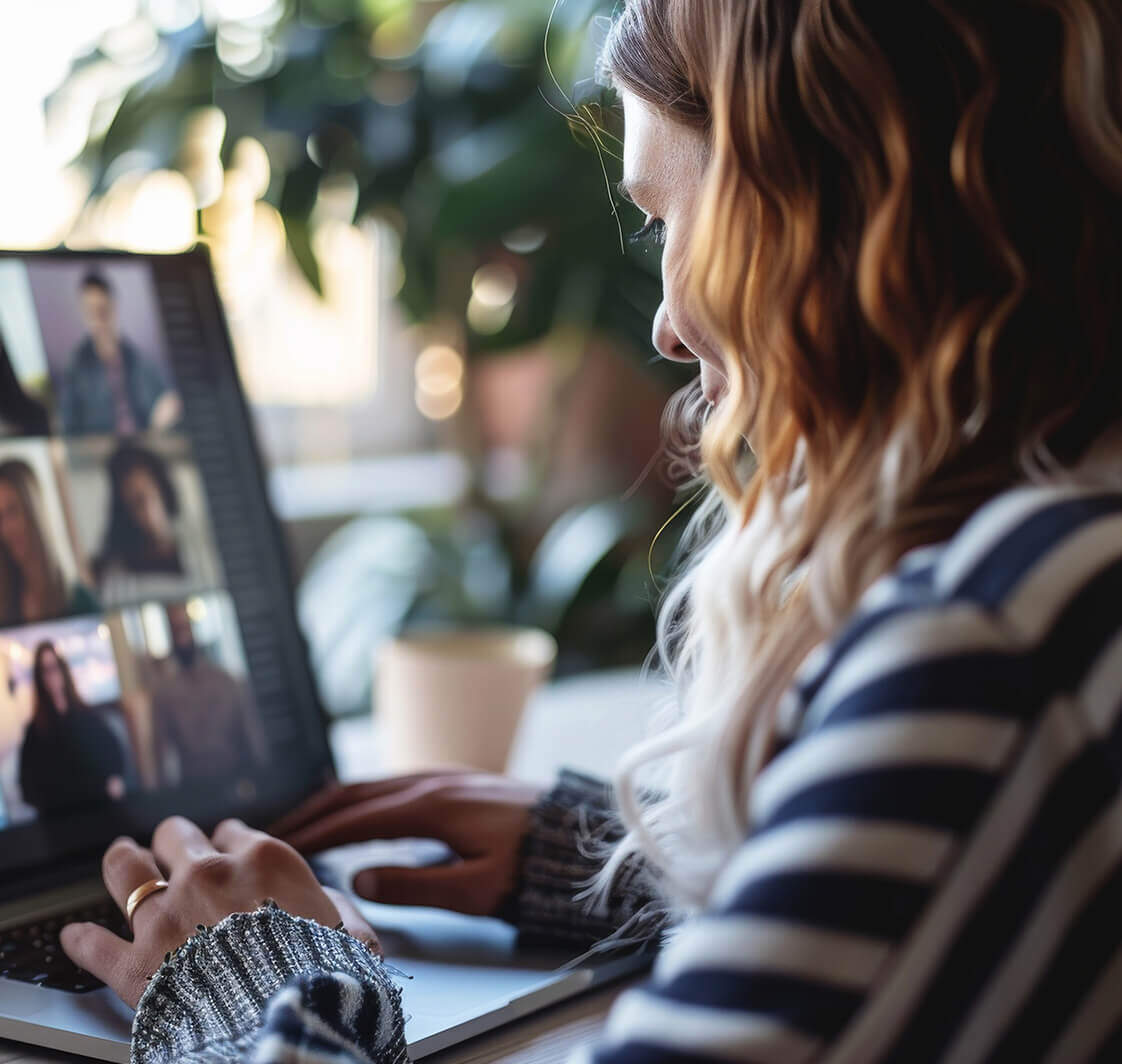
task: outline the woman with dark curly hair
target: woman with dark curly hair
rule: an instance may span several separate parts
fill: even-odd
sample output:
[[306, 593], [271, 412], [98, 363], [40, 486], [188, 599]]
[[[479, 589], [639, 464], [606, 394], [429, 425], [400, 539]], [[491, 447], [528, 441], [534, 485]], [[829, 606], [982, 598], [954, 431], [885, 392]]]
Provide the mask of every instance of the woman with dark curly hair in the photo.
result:
[[132, 441], [120, 444], [110, 457], [107, 467], [110, 483], [110, 514], [103, 543], [94, 565], [95, 573], [100, 584], [119, 574], [158, 574], [180, 576], [184, 575], [175, 523], [180, 513], [180, 502], [165, 461], [152, 450]]

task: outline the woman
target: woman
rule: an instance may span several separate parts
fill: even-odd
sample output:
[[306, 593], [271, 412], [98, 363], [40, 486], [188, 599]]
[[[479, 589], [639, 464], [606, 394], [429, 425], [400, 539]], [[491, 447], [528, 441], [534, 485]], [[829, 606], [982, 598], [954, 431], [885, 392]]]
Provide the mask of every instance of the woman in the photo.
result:
[[24, 801], [35, 808], [40, 816], [76, 811], [95, 803], [124, 797], [126, 765], [121, 743], [101, 717], [87, 706], [77, 691], [69, 665], [51, 642], [43, 642], [36, 647], [33, 667], [34, 707], [20, 753], [19, 782]]
[[0, 624], [11, 626], [94, 612], [98, 609], [97, 601], [84, 585], [67, 583], [48, 531], [43, 497], [35, 472], [23, 459], [10, 459], [0, 463]]
[[40, 402], [27, 394], [17, 376], [1, 337], [0, 338], [0, 436], [46, 436], [49, 432], [49, 421], [46, 409]]
[[[696, 526], [688, 569], [662, 611], [661, 649], [679, 685], [680, 721], [624, 760], [614, 797], [623, 827], [615, 829], [608, 789], [570, 776], [543, 799], [512, 783], [473, 776], [420, 777], [334, 791], [281, 826], [306, 851], [362, 837], [437, 834], [466, 859], [442, 869], [367, 871], [353, 885], [364, 896], [506, 914], [534, 939], [650, 935], [663, 919], [678, 923], [647, 987], [621, 998], [594, 1059], [602, 1062], [757, 1061], [1106, 1061], [1122, 1057], [1119, 705], [1122, 701], [1122, 442], [1122, 121], [1116, 72], [1122, 29], [1114, 0], [915, 0], [629, 0], [608, 41], [604, 64], [621, 90], [626, 118], [625, 181], [663, 252], [665, 295], [654, 337], [666, 357], [699, 361], [708, 415], [699, 450], [713, 490]], [[142, 994], [138, 971], [155, 973], [136, 1016], [135, 1060], [191, 1059], [182, 1002], [202, 1042], [258, 1041], [257, 1061], [307, 1061], [312, 1038], [331, 1059], [388, 1061], [405, 1057], [393, 986], [347, 937], [273, 910], [230, 917], [181, 946], [196, 921], [209, 925], [262, 894], [325, 925], [337, 915], [292, 851], [232, 823], [211, 838], [175, 820], [156, 832], [153, 853], [123, 842], [106, 854], [107, 881], [118, 898], [165, 868], [172, 886], [139, 909], [136, 945], [71, 926], [65, 947], [131, 1001]], [[292, 960], [257, 968], [266, 991], [226, 991], [230, 946], [259, 966], [271, 937], [293, 944]], [[598, 865], [581, 854], [579, 823], [616, 846], [586, 903], [573, 898]], [[209, 1018], [221, 1007], [250, 1018], [230, 1032]], [[360, 1032], [341, 1012], [361, 985]], [[658, 788], [639, 769], [658, 760], [670, 766]]]
[[127, 442], [120, 445], [110, 457], [107, 468], [110, 481], [111, 500], [109, 520], [102, 548], [94, 566], [99, 584], [104, 592], [106, 584], [139, 575], [182, 577], [184, 573], [176, 527], [180, 509], [178, 496], [165, 463], [159, 455], [134, 443]]

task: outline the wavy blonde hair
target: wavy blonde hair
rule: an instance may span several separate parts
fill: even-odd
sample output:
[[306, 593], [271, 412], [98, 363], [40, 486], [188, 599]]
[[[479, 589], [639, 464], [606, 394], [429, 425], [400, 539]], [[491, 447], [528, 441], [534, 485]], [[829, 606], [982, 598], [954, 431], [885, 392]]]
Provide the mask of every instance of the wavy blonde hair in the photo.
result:
[[[801, 662], [851, 614], [863, 592], [913, 547], [944, 541], [984, 501], [1018, 481], [1063, 476], [1122, 411], [1122, 17], [1114, 0], [628, 0], [607, 41], [603, 62], [614, 82], [678, 121], [707, 131], [711, 152], [692, 254], [691, 289], [697, 312], [725, 351], [730, 389], [699, 438], [700, 467], [712, 489], [690, 533], [693, 558], [661, 609], [659, 651], [678, 688], [679, 719], [626, 757], [617, 782], [627, 836], [605, 873], [637, 849], [653, 860], [685, 907], [702, 904], [725, 861], [749, 833], [748, 790], [775, 750], [782, 702]], [[643, 767], [658, 762], [671, 766], [664, 800], [642, 802]]]

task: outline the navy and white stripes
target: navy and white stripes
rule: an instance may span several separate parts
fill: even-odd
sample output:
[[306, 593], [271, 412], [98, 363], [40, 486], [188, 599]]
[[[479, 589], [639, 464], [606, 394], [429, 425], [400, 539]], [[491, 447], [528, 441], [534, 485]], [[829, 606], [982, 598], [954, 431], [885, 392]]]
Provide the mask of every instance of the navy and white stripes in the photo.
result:
[[1051, 1061], [1055, 1064], [1122, 1059], [1122, 699], [1122, 497], [1064, 489], [1024, 489], [989, 503], [947, 546], [905, 564], [870, 591], [848, 628], [804, 667], [789, 709], [797, 735], [759, 780], [751, 799], [754, 834], [724, 870], [706, 917], [684, 927], [657, 963], [653, 984], [621, 1004], [596, 1059], [603, 1064], [666, 1061], [820, 1061], [836, 1064]]
[[[622, 996], [591, 1059], [598, 1064], [880, 1064], [1076, 1064], [1122, 1060], [1122, 496], [1064, 488], [1024, 488], [989, 502], [948, 544], [914, 552], [867, 594], [845, 630], [807, 660], [783, 708], [788, 744], [761, 776], [750, 798], [751, 835], [722, 871], [706, 913], [678, 928], [659, 957], [650, 984]], [[574, 825], [589, 819], [610, 827], [593, 808], [608, 797], [568, 776], [544, 807], [526, 848], [525, 898], [511, 912], [536, 937], [581, 942], [581, 913], [571, 894], [590, 870]], [[273, 1000], [269, 1033], [257, 1045], [258, 1064], [387, 1060], [355, 1026], [344, 1026], [357, 1041], [350, 1055], [314, 1055], [312, 1032], [322, 1020], [313, 996], [296, 986]], [[650, 877], [629, 866], [614, 921], [650, 911], [655, 929], [660, 909], [643, 891]], [[384, 977], [351, 971], [349, 987], [384, 996]], [[584, 931], [603, 935], [613, 923], [599, 912]], [[381, 1007], [379, 1023], [400, 1023], [400, 1011]], [[588, 805], [566, 817], [565, 802]]]

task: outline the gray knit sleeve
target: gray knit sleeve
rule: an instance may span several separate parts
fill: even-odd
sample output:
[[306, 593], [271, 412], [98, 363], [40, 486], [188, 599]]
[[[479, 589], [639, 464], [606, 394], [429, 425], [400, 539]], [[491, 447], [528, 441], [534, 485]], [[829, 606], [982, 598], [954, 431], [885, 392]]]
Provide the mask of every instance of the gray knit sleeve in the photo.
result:
[[534, 809], [523, 844], [517, 887], [503, 915], [519, 929], [519, 944], [528, 947], [555, 947], [602, 950], [656, 944], [661, 931], [671, 922], [671, 915], [660, 895], [656, 878], [642, 858], [636, 855], [624, 860], [606, 892], [592, 888], [611, 851], [626, 833], [615, 811], [614, 795], [610, 784], [567, 770]]
[[291, 915], [271, 904], [255, 912], [234, 914], [212, 928], [203, 928], [167, 959], [152, 978], [137, 1008], [133, 1029], [131, 1064], [209, 1064], [220, 1061], [249, 1061], [260, 1064], [324, 1059], [317, 1053], [335, 1052], [331, 1059], [362, 1064], [404, 1064], [407, 1060], [400, 992], [390, 979], [380, 958], [346, 933]]

